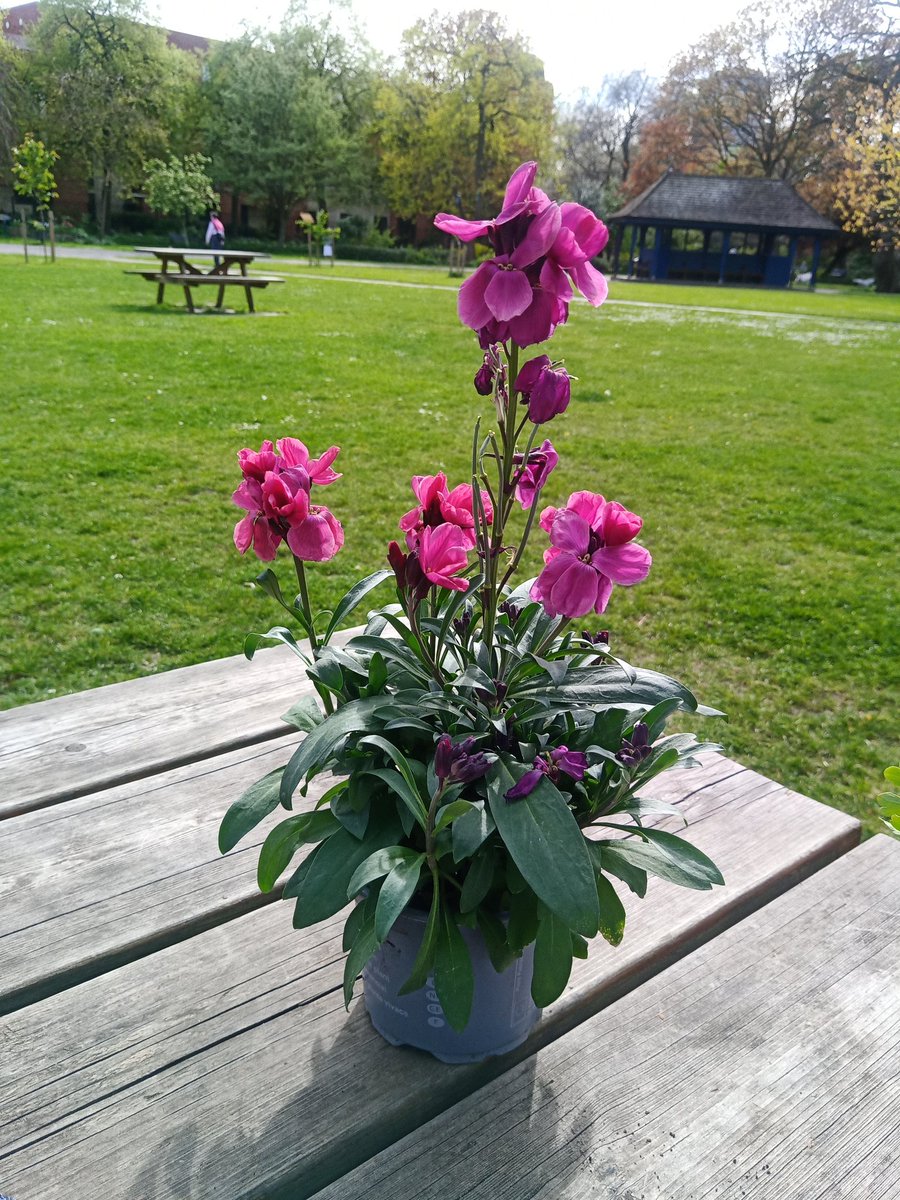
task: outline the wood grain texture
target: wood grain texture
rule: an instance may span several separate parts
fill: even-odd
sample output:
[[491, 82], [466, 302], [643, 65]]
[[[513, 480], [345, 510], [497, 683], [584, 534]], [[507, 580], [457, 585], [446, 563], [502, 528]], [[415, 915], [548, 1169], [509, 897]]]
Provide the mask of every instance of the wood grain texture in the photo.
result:
[[[251, 661], [237, 656], [132, 680], [16, 708], [0, 714], [0, 771], [4, 784], [0, 800], [0, 818], [75, 797], [293, 732], [278, 717], [301, 696], [312, 692], [301, 660], [284, 646], [263, 650]], [[359, 630], [347, 630], [334, 636], [337, 645]]]
[[[26, 1199], [65, 1200], [80, 1194], [124, 1200], [306, 1198], [567, 1031], [733, 922], [847, 850], [859, 836], [856, 822], [714, 755], [703, 769], [668, 776], [664, 790], [680, 789], [693, 840], [719, 863], [730, 886], [702, 894], [653, 883], [645, 902], [626, 898], [630, 924], [622, 947], [594, 944], [589, 962], [578, 962], [568, 991], [548, 1012], [532, 1039], [516, 1055], [471, 1067], [449, 1067], [415, 1051], [393, 1049], [374, 1033], [358, 1000], [347, 1017], [340, 995], [342, 964], [339, 936], [343, 915], [321, 928], [292, 932], [288, 905], [268, 906], [0, 1019], [0, 1190]], [[637, 1026], [649, 1019], [641, 999], [634, 999]]]
[[900, 1193], [900, 936], [896, 915], [900, 843], [879, 835], [655, 979], [324, 1191], [316, 1200], [416, 1200], [425, 1195], [446, 1200], [593, 1200], [599, 1196], [632, 1200], [769, 1200], [894, 1200]]
[[[281, 807], [224, 858], [217, 850], [218, 825], [227, 808], [253, 781], [286, 762], [302, 735], [294, 731], [295, 736], [235, 751], [144, 779], [21, 815], [0, 825], [3, 861], [0, 877], [0, 1013], [11, 1011], [279, 898], [276, 893], [261, 895], [256, 884], [256, 853], [269, 828], [288, 815]], [[310, 804], [328, 786], [327, 777], [310, 789]]]

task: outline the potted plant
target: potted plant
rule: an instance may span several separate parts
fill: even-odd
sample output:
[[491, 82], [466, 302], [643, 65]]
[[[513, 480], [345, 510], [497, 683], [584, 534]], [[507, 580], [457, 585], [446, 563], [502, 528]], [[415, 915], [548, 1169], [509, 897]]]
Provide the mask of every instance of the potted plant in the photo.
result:
[[[475, 421], [471, 477], [451, 487], [443, 472], [413, 477], [414, 506], [398, 521], [404, 539], [389, 544], [388, 566], [357, 583], [330, 614], [312, 613], [305, 564], [330, 560], [344, 542], [340, 522], [314, 498], [335, 481], [336, 446], [316, 458], [295, 438], [239, 452], [243, 480], [233, 498], [247, 513], [234, 529], [237, 547], [272, 562], [284, 540], [297, 570], [298, 595], [287, 600], [270, 568], [256, 582], [290, 614], [308, 640], [308, 651], [285, 625], [247, 639], [248, 655], [265, 639], [285, 642], [301, 657], [319, 700], [307, 696], [284, 717], [307, 734], [285, 766], [264, 777], [233, 804], [221, 824], [220, 847], [225, 853], [280, 804], [292, 812], [267, 835], [259, 856], [258, 886], [270, 891], [300, 852], [302, 858], [282, 888], [299, 928], [326, 921], [346, 907], [344, 992], [348, 1005], [360, 971], [370, 1018], [387, 1040], [421, 1046], [447, 1061], [470, 1061], [510, 1049], [524, 1039], [543, 1008], [564, 992], [575, 957], [585, 957], [596, 933], [618, 945], [626, 919], [617, 887], [644, 896], [648, 874], [701, 890], [723, 882], [713, 862], [683, 839], [645, 821], [668, 806], [641, 797], [641, 787], [663, 770], [693, 764], [700, 746], [690, 733], [665, 734], [666, 721], [677, 712], [711, 714], [675, 679], [628, 665], [611, 654], [608, 632], [581, 629], [581, 621], [605, 612], [615, 586], [640, 583], [651, 567], [650, 553], [637, 542], [642, 520], [618, 502], [581, 490], [556, 507], [542, 502], [558, 458], [545, 427], [566, 412], [572, 390], [566, 369], [543, 353], [524, 360], [521, 351], [548, 340], [567, 316], [573, 282], [594, 306], [603, 302], [607, 284], [590, 262], [608, 240], [604, 224], [579, 204], [556, 204], [534, 185], [536, 163], [525, 163], [511, 176], [500, 215], [484, 222], [439, 214], [438, 227], [465, 241], [485, 236], [495, 251], [459, 289], [459, 316], [477, 333], [483, 354], [474, 389], [491, 404], [491, 422]], [[392, 578], [397, 600], [371, 613], [364, 631], [338, 647], [329, 643], [336, 629], [371, 590]], [[516, 584], [515, 576], [532, 536], [541, 538], [545, 563], [537, 578]], [[323, 773], [327, 782], [313, 803], [306, 790]]]

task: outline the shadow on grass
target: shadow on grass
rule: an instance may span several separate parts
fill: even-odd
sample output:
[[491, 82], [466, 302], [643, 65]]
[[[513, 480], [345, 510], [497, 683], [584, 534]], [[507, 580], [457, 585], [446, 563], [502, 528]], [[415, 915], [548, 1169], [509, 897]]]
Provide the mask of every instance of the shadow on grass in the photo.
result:
[[193, 312], [182, 306], [166, 304], [160, 305], [151, 302], [146, 304], [133, 303], [129, 304], [118, 303], [109, 305], [110, 311], [121, 313], [138, 314], [145, 316], [151, 315], [161, 318], [168, 316], [186, 317], [209, 316], [232, 317], [279, 317], [287, 314], [281, 312], [258, 310], [252, 313], [245, 309], [217, 308], [205, 306], [196, 306]]

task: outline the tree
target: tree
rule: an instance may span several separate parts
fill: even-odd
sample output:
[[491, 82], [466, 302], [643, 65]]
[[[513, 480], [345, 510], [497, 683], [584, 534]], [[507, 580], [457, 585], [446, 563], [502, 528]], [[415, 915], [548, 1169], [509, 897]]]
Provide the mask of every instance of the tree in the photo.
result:
[[[41, 140], [35, 139], [31, 133], [27, 133], [22, 143], [13, 149], [12, 162], [13, 186], [17, 194], [33, 199], [38, 218], [41, 222], [49, 211], [53, 199], [58, 197], [53, 169], [58, 157], [56, 151], [48, 149]], [[25, 244], [25, 257], [28, 258], [26, 237]]]
[[17, 141], [23, 102], [23, 54], [4, 38], [0, 35], [0, 159], [6, 161]]
[[896, 255], [900, 244], [900, 91], [895, 90], [887, 99], [878, 87], [871, 87], [858, 107], [855, 127], [844, 144], [846, 165], [838, 191], [838, 205], [846, 231], [865, 236], [875, 254], [876, 289], [880, 291], [893, 292], [900, 291], [900, 272]]
[[167, 95], [181, 66], [177, 52], [167, 46], [163, 32], [146, 24], [146, 13], [137, 0], [44, 0], [41, 17], [32, 34], [28, 70], [39, 123], [52, 137], [69, 168], [90, 171], [94, 179], [97, 221], [102, 235], [108, 227], [112, 194], [115, 184], [139, 179], [145, 158], [166, 148], [168, 132], [166, 125]]
[[212, 188], [212, 181], [205, 171], [211, 160], [201, 154], [192, 154], [179, 158], [173, 155], [166, 161], [152, 158], [146, 165], [146, 200], [151, 209], [165, 215], [177, 215], [182, 222], [182, 235], [187, 239], [187, 218], [219, 207], [220, 197]]
[[256, 30], [221, 46], [212, 63], [209, 143], [217, 176], [241, 192], [263, 201], [279, 240], [283, 242], [290, 213], [297, 203], [311, 197], [322, 207], [337, 200], [349, 201], [370, 193], [371, 159], [364, 132], [370, 83], [368, 47], [357, 37], [336, 30], [328, 19], [311, 17], [305, 8], [294, 7], [277, 33]]
[[553, 127], [553, 90], [544, 78], [543, 65], [520, 36], [510, 32], [499, 14], [478, 10], [442, 17], [435, 13], [403, 33], [402, 68], [379, 90], [377, 101], [376, 127], [382, 182], [395, 212], [406, 217], [447, 207], [480, 217], [495, 211], [511, 169], [523, 160], [544, 155], [550, 149]]
[[563, 185], [574, 200], [598, 212], [608, 211], [617, 205], [622, 187], [627, 184], [637, 146], [637, 139], [650, 108], [654, 87], [644, 72], [634, 71], [628, 74], [605, 78], [598, 93], [592, 97], [585, 91], [573, 106], [562, 111], [559, 123], [559, 137]]

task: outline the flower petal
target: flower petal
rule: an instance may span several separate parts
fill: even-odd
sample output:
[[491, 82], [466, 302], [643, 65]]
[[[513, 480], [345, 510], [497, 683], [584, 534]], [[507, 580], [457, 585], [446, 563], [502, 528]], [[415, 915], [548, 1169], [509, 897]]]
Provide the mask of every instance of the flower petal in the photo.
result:
[[625, 545], [601, 548], [592, 555], [590, 564], [617, 584], [628, 586], [638, 583], [647, 577], [652, 561], [650, 553], [642, 546], [632, 542]]
[[283, 465], [289, 467], [302, 467], [306, 468], [310, 457], [308, 449], [299, 439], [289, 437], [280, 439], [277, 443], [277, 449], [283, 460]]
[[533, 293], [532, 286], [524, 272], [518, 270], [500, 269], [494, 273], [484, 292], [484, 301], [493, 316], [499, 321], [508, 321], [524, 312], [531, 304]]
[[510, 256], [510, 260], [515, 266], [525, 268], [545, 255], [553, 244], [559, 230], [561, 221], [559, 206], [552, 203], [531, 221], [523, 239]]
[[538, 168], [538, 163], [532, 159], [523, 163], [514, 171], [509, 180], [505, 192], [503, 206], [500, 216], [513, 206], [528, 200]]
[[585, 615], [596, 607], [600, 577], [593, 566], [569, 555], [563, 554], [548, 567], [544, 571], [552, 570], [560, 561], [564, 561], [566, 565], [565, 569], [560, 571], [552, 587], [550, 595], [551, 605], [556, 612], [568, 618], [577, 618]]
[[458, 314], [462, 323], [477, 331], [493, 320], [493, 313], [486, 303], [484, 297], [486, 288], [498, 269], [492, 261], [484, 262], [461, 286], [458, 295]]
[[589, 547], [591, 528], [588, 522], [575, 512], [566, 509], [558, 512], [551, 529], [550, 536], [551, 543], [558, 549], [576, 556], [584, 555]]
[[327, 561], [335, 556], [343, 544], [343, 531], [340, 524], [329, 510], [323, 508], [311, 511], [306, 519], [289, 530], [287, 536], [288, 546], [296, 557], [304, 561], [320, 562]]
[[317, 459], [310, 460], [307, 468], [311, 481], [320, 486], [325, 486], [333, 483], [343, 476], [335, 471], [330, 467], [340, 452], [340, 447], [332, 446]]
[[600, 517], [606, 503], [602, 495], [585, 491], [581, 491], [570, 494], [565, 508], [580, 515], [592, 528], [598, 528], [600, 523]]
[[626, 509], [617, 502], [608, 502], [602, 510], [599, 531], [603, 541], [607, 547], [613, 547], [620, 546], [634, 539], [639, 533], [643, 524], [642, 518]]
[[470, 242], [488, 233], [492, 226], [493, 221], [471, 221], [451, 214], [439, 213], [434, 217], [434, 225], [439, 229], [455, 237], [464, 242]]
[[606, 278], [589, 262], [585, 262], [570, 269], [570, 275], [583, 296], [595, 307], [599, 306], [606, 300], [608, 292], [608, 284]]

